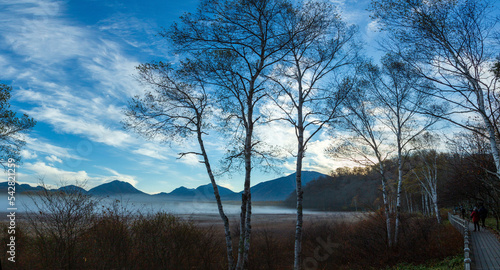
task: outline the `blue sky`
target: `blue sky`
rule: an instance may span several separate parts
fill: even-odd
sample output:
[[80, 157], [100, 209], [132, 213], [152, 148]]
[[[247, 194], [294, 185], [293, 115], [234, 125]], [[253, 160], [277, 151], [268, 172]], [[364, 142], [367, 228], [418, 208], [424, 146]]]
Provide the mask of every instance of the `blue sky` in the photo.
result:
[[[185, 12], [194, 11], [198, 0], [173, 1], [169, 0], [140, 1], [136, 0], [119, 1], [99, 0], [74, 1], [30, 0], [0, 0], [0, 81], [14, 87], [12, 105], [16, 111], [27, 113], [38, 121], [33, 131], [26, 136], [27, 145], [22, 152], [23, 161], [19, 169], [18, 180], [23, 183], [37, 183], [41, 176], [47, 184], [68, 183], [86, 180], [88, 188], [116, 179], [129, 182], [137, 188], [149, 193], [168, 192], [181, 185], [192, 188], [208, 183], [204, 167], [193, 157], [177, 159], [179, 149], [196, 148], [196, 144], [189, 141], [171, 147], [154, 142], [147, 141], [133, 133], [122, 129], [123, 110], [127, 101], [134, 95], [141, 94], [144, 88], [136, 79], [135, 67], [141, 63], [157, 60], [171, 60], [168, 45], [155, 35], [163, 27], [167, 27]], [[376, 36], [375, 23], [371, 21], [366, 10], [368, 0], [356, 1], [337, 1], [333, 1], [341, 10], [345, 20], [360, 25], [360, 38], [369, 45], [367, 51], [374, 51], [373, 41]], [[325, 173], [346, 163], [326, 158], [323, 151], [332, 139], [326, 134], [322, 134], [309, 146], [304, 168]], [[295, 145], [292, 130], [284, 126], [277, 125], [265, 131], [274, 142]], [[293, 159], [284, 159], [281, 173], [255, 173], [253, 184], [293, 172]], [[236, 191], [242, 190], [242, 175], [235, 173], [230, 177], [222, 177], [220, 184]], [[215, 159], [221, 156], [225, 146], [215, 136], [208, 138], [209, 150]]]

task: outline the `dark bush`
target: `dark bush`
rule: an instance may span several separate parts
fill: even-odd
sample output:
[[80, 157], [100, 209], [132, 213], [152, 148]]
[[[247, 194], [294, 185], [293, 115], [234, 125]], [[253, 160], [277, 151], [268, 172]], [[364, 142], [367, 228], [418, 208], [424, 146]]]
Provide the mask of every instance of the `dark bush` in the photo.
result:
[[132, 251], [131, 258], [138, 269], [220, 269], [224, 252], [223, 248], [224, 244], [219, 239], [215, 239], [214, 234], [196, 227], [190, 222], [181, 221], [175, 216], [164, 213], [157, 213], [157, 214], [139, 219], [134, 222], [131, 229], [134, 247]]
[[[305, 240], [307, 247], [304, 253], [304, 258], [313, 258], [303, 263], [314, 261], [319, 267], [311, 269], [378, 269], [404, 262], [416, 264], [420, 264], [433, 259], [441, 259], [459, 254], [464, 240], [459, 233], [448, 225], [438, 225], [434, 218], [426, 218], [419, 216], [403, 215], [398, 244], [390, 248], [387, 245], [385, 223], [384, 217], [379, 214], [373, 214], [368, 218], [355, 223], [316, 224], [307, 229]], [[315, 249], [324, 253], [318, 258]]]

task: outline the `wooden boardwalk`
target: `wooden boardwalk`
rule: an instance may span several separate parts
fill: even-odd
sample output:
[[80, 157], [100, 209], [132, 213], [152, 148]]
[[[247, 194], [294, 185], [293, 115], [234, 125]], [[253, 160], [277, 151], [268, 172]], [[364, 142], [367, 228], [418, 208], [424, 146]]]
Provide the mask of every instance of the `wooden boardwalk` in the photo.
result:
[[500, 243], [496, 236], [485, 228], [481, 228], [481, 230], [474, 232], [474, 227], [472, 223], [469, 223], [469, 229], [471, 236], [471, 255], [472, 263], [471, 268], [478, 270], [500, 270]]
[[[470, 254], [468, 251], [469, 249], [465, 249], [465, 256], [467, 259], [470, 255], [471, 262], [470, 269], [483, 270], [500, 270], [500, 242], [496, 236], [488, 230], [481, 227], [480, 231], [475, 232], [473, 223], [467, 222], [468, 226], [464, 226], [464, 220], [455, 215], [451, 215], [449, 212], [449, 219], [452, 225], [456, 228], [464, 235], [464, 228], [468, 227], [468, 235], [470, 235], [469, 241], [466, 235], [465, 238], [465, 247], [470, 248]], [[469, 269], [469, 265], [467, 262], [464, 269]]]

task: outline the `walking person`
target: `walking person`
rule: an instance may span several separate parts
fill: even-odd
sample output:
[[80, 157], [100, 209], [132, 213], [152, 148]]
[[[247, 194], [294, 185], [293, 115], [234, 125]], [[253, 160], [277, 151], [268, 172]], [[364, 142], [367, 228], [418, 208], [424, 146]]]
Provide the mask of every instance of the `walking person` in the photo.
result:
[[484, 206], [482, 203], [481, 206], [478, 212], [479, 212], [480, 219], [482, 223], [482, 226], [485, 227], [485, 221], [487, 217], [488, 211]]
[[473, 224], [474, 222], [474, 231], [480, 231], [480, 227], [479, 223], [480, 219], [479, 211], [478, 211], [477, 207], [475, 207], [470, 216], [472, 219]]

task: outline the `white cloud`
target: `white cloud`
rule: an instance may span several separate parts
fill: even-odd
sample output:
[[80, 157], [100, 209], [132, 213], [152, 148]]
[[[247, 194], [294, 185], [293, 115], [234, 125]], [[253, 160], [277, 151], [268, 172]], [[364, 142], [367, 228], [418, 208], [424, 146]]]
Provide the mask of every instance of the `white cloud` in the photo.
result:
[[287, 156], [291, 153], [295, 153], [297, 149], [297, 138], [295, 132], [295, 128], [286, 122], [272, 122], [268, 125], [259, 127], [256, 131], [257, 135], [264, 141], [268, 144], [272, 146], [278, 146], [282, 152], [277, 154], [281, 157]]
[[29, 136], [26, 136], [26, 151], [31, 151], [33, 158], [37, 157], [36, 153], [44, 153], [50, 155], [52, 155], [63, 158], [68, 158], [78, 160], [85, 160], [85, 158], [81, 157], [74, 153], [75, 151], [72, 149], [57, 146], [37, 138], [33, 138]]
[[[22, 167], [23, 173], [18, 175], [20, 179], [28, 183], [32, 183], [36, 185], [43, 178], [44, 183], [52, 187], [60, 186], [62, 184], [67, 185], [77, 183], [86, 183], [84, 188], [89, 189], [101, 184], [115, 180], [127, 182], [135, 186], [138, 184], [136, 177], [130, 175], [122, 174], [112, 169], [104, 167], [99, 167], [108, 173], [90, 176], [85, 170], [75, 171], [69, 171], [56, 167], [52, 164], [48, 164], [41, 161], [33, 163], [25, 163]], [[32, 172], [26, 175], [26, 171]]]
[[368, 12], [366, 9], [368, 6], [368, 1], [364, 0], [353, 0], [349, 1], [345, 0], [329, 0], [338, 10], [338, 12], [341, 16], [343, 20], [350, 24], [358, 24], [368, 16]]
[[61, 1], [32, 0], [18, 0], [10, 3], [4, 8], [10, 13], [14, 15], [24, 15], [45, 16], [53, 16], [59, 14]]
[[6, 77], [4, 78], [9, 78], [14, 76], [19, 73], [19, 71], [11, 65], [7, 64], [12, 61], [5, 56], [0, 55], [0, 70], [2, 70], [2, 76]]
[[93, 141], [103, 143], [112, 146], [123, 146], [132, 140], [129, 134], [121, 130], [117, 130], [96, 121], [89, 115], [91, 119], [86, 119], [84, 114], [81, 116], [65, 114], [62, 109], [56, 108], [39, 107], [29, 112], [36, 117], [36, 120], [47, 122], [53, 125], [57, 131], [66, 133], [86, 136]]
[[193, 154], [189, 154], [182, 157], [183, 158], [178, 159], [178, 162], [180, 162], [192, 167], [196, 167], [200, 166], [201, 168], [201, 164], [200, 161], [199, 156]]
[[[121, 38], [128, 44], [138, 49], [143, 49], [151, 45], [151, 43], [157, 43], [158, 39], [154, 36], [157, 34], [159, 28], [154, 22], [150, 21], [146, 22], [124, 13], [118, 13], [109, 18], [101, 20], [98, 24], [99, 30], [109, 32]], [[153, 37], [155, 38], [143, 38], [145, 36], [137, 37], [137, 33], [146, 33], [148, 37]]]
[[51, 156], [46, 156], [45, 159], [50, 162], [53, 163], [62, 163], [62, 160], [58, 158], [58, 157], [54, 155], [49, 155]]
[[27, 160], [32, 159], [36, 159], [38, 156], [36, 152], [27, 150], [25, 149], [24, 149], [20, 151], [20, 156], [21, 154], [22, 159]]
[[162, 148], [158, 145], [151, 143], [145, 143], [141, 145], [139, 149], [134, 150], [131, 152], [138, 154], [152, 158], [160, 160], [166, 160], [168, 159], [166, 155], [162, 154]]
[[71, 181], [75, 180], [82, 181], [90, 178], [86, 171], [75, 171], [77, 172], [63, 170], [47, 164], [41, 161], [33, 163], [25, 163], [23, 166], [23, 171], [28, 170], [32, 172], [32, 175], [42, 178], [47, 181], [48, 184], [52, 183], [56, 183], [60, 181]]
[[233, 192], [237, 192], [236, 186], [235, 188], [231, 183], [230, 183], [226, 181], [227, 182], [223, 181], [220, 181], [220, 183], [217, 183], [218, 185], [229, 189], [233, 191]]
[[347, 166], [352, 167], [357, 165], [352, 162], [346, 160], [342, 161], [337, 160], [330, 157], [324, 152], [334, 141], [334, 139], [328, 139], [326, 140], [320, 140], [314, 141], [309, 143], [303, 165], [304, 170], [310, 170], [319, 172], [327, 174], [336, 169], [337, 168]]
[[72, 58], [76, 55], [81, 56], [86, 53], [90, 53], [91, 48], [88, 43], [86, 37], [90, 34], [84, 29], [69, 25], [64, 23], [60, 20], [49, 17], [37, 18], [21, 17], [9, 19], [17, 21], [16, 22], [5, 26], [4, 30], [10, 33], [3, 36], [5, 40], [17, 54], [26, 56], [30, 62], [35, 62], [43, 66], [49, 66], [62, 61]]
[[373, 20], [369, 22], [366, 27], [366, 37], [368, 42], [369, 42], [375, 38], [379, 35], [380, 35], [380, 25], [378, 21], [377, 20]]
[[109, 176], [101, 176], [94, 179], [98, 179], [103, 183], [104, 183], [115, 180], [118, 180], [130, 183], [132, 185], [135, 187], [138, 183], [135, 176], [128, 175], [122, 174], [112, 169], [104, 167], [98, 167], [107, 171], [113, 175]]
[[95, 27], [83, 27], [68, 20], [61, 11], [65, 9], [65, 2], [45, 1], [20, 1], [4, 4], [4, 12], [0, 11], [0, 26], [3, 30], [0, 34], [0, 44], [11, 51], [11, 58], [3, 57], [0, 66], [7, 66], [14, 70], [23, 70], [23, 73], [7, 72], [15, 78], [12, 78], [21, 89], [15, 92], [14, 99], [33, 104], [32, 108], [22, 111], [34, 116], [38, 121], [50, 123], [56, 131], [85, 136], [93, 141], [117, 147], [124, 147], [134, 142], [127, 133], [122, 130], [119, 122], [123, 117], [122, 111], [127, 99], [138, 92], [141, 88], [133, 75], [138, 62], [124, 55], [120, 45], [108, 39], [102, 38], [103, 34]]

